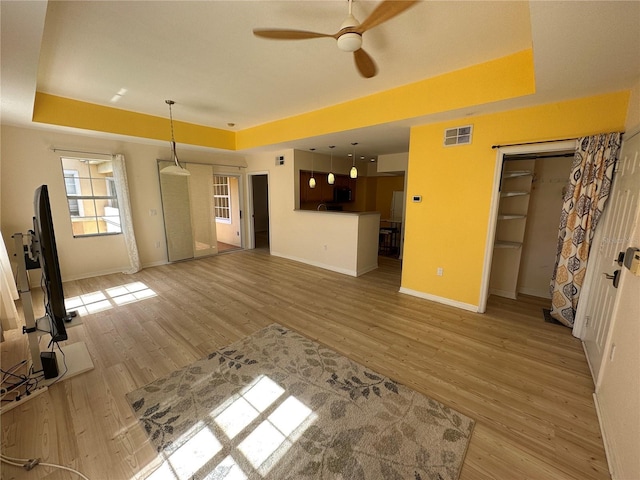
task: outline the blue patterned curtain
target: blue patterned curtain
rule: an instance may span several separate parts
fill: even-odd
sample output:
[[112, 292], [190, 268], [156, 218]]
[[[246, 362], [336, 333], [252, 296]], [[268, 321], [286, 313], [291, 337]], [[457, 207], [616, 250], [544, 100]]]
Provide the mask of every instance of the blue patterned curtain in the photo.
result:
[[586, 271], [588, 257], [592, 238], [610, 192], [614, 168], [621, 142], [621, 133], [610, 133], [581, 138], [577, 139], [577, 146], [568, 187], [564, 197], [560, 222], [556, 264], [551, 283], [552, 305], [551, 316], [568, 327], [572, 327], [578, 302]]

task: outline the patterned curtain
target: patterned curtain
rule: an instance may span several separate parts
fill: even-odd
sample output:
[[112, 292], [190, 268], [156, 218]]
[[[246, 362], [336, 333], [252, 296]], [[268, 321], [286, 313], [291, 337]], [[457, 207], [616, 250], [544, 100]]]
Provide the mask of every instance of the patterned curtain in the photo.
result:
[[621, 141], [621, 133], [611, 133], [579, 138], [567, 190], [564, 197], [560, 223], [556, 264], [551, 282], [552, 305], [551, 316], [568, 327], [572, 327], [581, 289], [585, 276], [590, 246], [598, 221], [601, 216], [610, 191], [614, 167]]

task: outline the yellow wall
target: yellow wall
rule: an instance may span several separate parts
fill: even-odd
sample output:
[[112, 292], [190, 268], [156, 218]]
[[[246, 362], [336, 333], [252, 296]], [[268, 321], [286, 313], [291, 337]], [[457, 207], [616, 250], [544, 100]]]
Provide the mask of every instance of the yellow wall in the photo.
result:
[[[180, 143], [231, 150], [242, 150], [335, 132], [359, 128], [520, 97], [535, 93], [535, 81], [533, 67], [533, 51], [529, 49], [514, 54], [336, 105], [235, 132], [175, 121], [175, 137]], [[168, 119], [79, 101], [37, 92], [34, 106], [33, 121], [43, 123], [152, 139], [168, 140], [170, 135]]]
[[[483, 264], [497, 152], [491, 145], [569, 138], [599, 133], [623, 130], [628, 103], [629, 91], [616, 93], [481, 116], [415, 127], [411, 129], [407, 195], [423, 195], [422, 203], [407, 203], [402, 289], [451, 300], [471, 306], [479, 305]], [[473, 123], [473, 141], [470, 146], [442, 147], [444, 129]], [[436, 268], [444, 268], [443, 276], [436, 276]]]
[[[169, 119], [79, 101], [47, 94], [40, 92], [36, 92], [33, 116], [34, 122], [51, 124], [151, 139], [170, 141], [170, 124]], [[174, 120], [175, 137], [180, 143], [235, 150], [235, 132], [182, 122]]]

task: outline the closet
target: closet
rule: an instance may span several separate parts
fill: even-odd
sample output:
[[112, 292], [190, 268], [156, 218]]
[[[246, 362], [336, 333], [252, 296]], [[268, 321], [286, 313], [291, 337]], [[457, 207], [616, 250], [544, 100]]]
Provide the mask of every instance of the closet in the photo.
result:
[[505, 156], [500, 187], [500, 197], [489, 287], [489, 294], [516, 299], [518, 294], [523, 294], [550, 299], [549, 284], [555, 263], [559, 220], [562, 207], [564, 188], [568, 181], [574, 152], [554, 152], [537, 155], [524, 154]]
[[490, 293], [509, 298], [515, 299], [517, 294], [517, 283], [525, 233], [525, 229], [533, 178], [535, 161], [530, 159], [525, 161], [504, 161], [500, 192], [500, 200], [492, 264], [490, 286]]
[[[171, 262], [200, 257], [217, 253], [217, 241], [215, 216], [212, 203], [213, 195], [213, 166], [187, 163], [185, 167], [191, 174], [190, 176], [168, 175], [159, 173], [163, 215], [164, 220], [168, 259]], [[158, 161], [158, 170], [172, 164], [172, 162]]]

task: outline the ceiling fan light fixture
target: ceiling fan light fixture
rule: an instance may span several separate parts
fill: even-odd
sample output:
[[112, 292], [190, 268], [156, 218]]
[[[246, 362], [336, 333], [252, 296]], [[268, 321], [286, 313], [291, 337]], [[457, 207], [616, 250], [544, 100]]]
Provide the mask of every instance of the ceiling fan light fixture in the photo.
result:
[[352, 52], [356, 51], [360, 49], [362, 45], [362, 37], [359, 33], [349, 32], [341, 35], [337, 40], [337, 45], [340, 50], [346, 52]]

